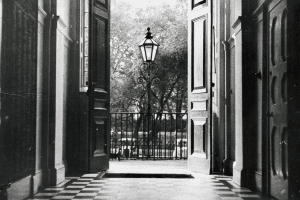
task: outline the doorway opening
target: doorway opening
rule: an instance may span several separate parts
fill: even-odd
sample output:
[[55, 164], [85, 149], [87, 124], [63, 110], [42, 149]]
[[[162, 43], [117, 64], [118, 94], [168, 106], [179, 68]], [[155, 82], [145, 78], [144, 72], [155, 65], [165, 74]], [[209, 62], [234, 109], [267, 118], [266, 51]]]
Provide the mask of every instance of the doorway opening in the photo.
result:
[[[148, 166], [147, 172], [151, 171], [154, 166], [160, 166], [160, 172], [164, 171], [163, 166], [167, 166], [166, 171], [174, 169], [187, 170], [187, 37], [187, 1], [177, 0], [173, 2], [167, 1], [120, 1], [112, 0], [111, 5], [110, 50], [110, 114], [111, 137], [110, 141], [110, 170], [117, 170], [118, 165], [124, 171], [141, 170], [143, 164]], [[154, 39], [160, 45], [155, 61], [155, 66], [151, 67], [152, 79], [157, 79], [150, 87], [150, 92], [147, 92], [147, 77], [138, 45], [144, 38], [149, 26]]]

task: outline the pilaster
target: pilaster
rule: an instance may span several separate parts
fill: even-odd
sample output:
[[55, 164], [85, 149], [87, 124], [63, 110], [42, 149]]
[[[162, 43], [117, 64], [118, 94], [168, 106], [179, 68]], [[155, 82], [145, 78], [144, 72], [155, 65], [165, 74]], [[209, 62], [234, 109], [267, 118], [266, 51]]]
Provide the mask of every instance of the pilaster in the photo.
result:
[[47, 70], [49, 66], [47, 63], [48, 58], [45, 51], [49, 45], [47, 42], [47, 38], [49, 38], [49, 34], [46, 33], [49, 32], [49, 26], [51, 18], [43, 8], [39, 6], [38, 9], [38, 44], [37, 67], [37, 107], [36, 130], [36, 159], [35, 174], [33, 177], [33, 193], [36, 193], [42, 188], [49, 185], [49, 173], [47, 157], [48, 157], [47, 145], [48, 143], [48, 132], [49, 126], [48, 111], [48, 79], [48, 75]]
[[245, 156], [244, 147], [244, 143], [243, 120], [243, 40], [242, 33], [243, 35], [242, 22], [243, 24], [242, 17], [238, 17], [232, 26], [234, 33], [233, 37], [235, 40], [235, 74], [234, 72], [235, 78], [235, 94], [236, 92], [235, 99], [235, 155], [236, 160], [233, 166], [234, 166], [233, 171], [233, 181], [240, 186], [244, 186], [245, 184], [246, 175], [244, 167], [244, 154]]

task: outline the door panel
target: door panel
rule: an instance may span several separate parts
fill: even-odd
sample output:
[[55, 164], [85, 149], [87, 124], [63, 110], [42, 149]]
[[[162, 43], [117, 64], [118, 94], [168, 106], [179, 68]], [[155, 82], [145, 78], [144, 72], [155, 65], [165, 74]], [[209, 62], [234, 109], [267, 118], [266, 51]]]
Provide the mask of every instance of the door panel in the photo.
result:
[[90, 62], [89, 71], [88, 91], [89, 99], [89, 150], [90, 148], [89, 157], [89, 168], [90, 172], [96, 172], [108, 169], [109, 165], [109, 157], [108, 153], [109, 145], [109, 102], [110, 95], [109, 86], [110, 67], [109, 66], [109, 47], [110, 37], [109, 32], [110, 28], [109, 25], [110, 17], [109, 19], [110, 6], [108, 0], [90, 0], [90, 30], [89, 51], [90, 49], [89, 58], [89, 64]]
[[269, 14], [269, 110], [268, 114], [269, 120], [269, 137], [270, 153], [269, 157], [270, 165], [270, 191], [271, 195], [279, 199], [288, 199], [288, 172], [287, 163], [288, 165], [287, 156], [287, 141], [286, 139], [288, 134], [287, 129], [287, 75], [286, 49], [286, 6], [285, 1], [283, 1], [275, 7]]
[[0, 136], [0, 160], [1, 164], [0, 181], [0, 194], [3, 187], [7, 186], [8, 183], [21, 179], [34, 173], [35, 171], [36, 123], [37, 75], [37, 27], [38, 11], [37, 2], [32, 1], [11, 0], [7, 1], [0, 1], [1, 7], [1, 28], [2, 36], [1, 53], [0, 83], [1, 89]]
[[[211, 125], [211, 70], [210, 61], [211, 49], [209, 41], [211, 41], [211, 1], [199, 1], [193, 0], [190, 2], [189, 21], [189, 64], [188, 75], [189, 115], [188, 126], [189, 140], [188, 138], [189, 146], [189, 153], [188, 162], [190, 170], [206, 173], [210, 173], [210, 159], [211, 155], [210, 151]], [[201, 110], [197, 105], [205, 103], [205, 106], [201, 106]]]

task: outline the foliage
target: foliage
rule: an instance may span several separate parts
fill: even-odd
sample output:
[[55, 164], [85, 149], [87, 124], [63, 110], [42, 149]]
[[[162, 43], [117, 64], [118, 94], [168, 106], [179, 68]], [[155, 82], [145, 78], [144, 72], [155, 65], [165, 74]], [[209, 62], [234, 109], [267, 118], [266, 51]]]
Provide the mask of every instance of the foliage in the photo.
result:
[[111, 27], [111, 111], [121, 111], [126, 112], [133, 111], [144, 112], [146, 109], [146, 96], [140, 97], [146, 88], [136, 82], [140, 72], [140, 66], [142, 62], [141, 56], [137, 46], [145, 36], [147, 27], [150, 27], [155, 40], [160, 44], [159, 51], [156, 61], [158, 66], [157, 75], [160, 79], [160, 84], [152, 86], [155, 95], [151, 95], [152, 109], [153, 112], [181, 112], [186, 110], [187, 92], [187, 7], [186, 0], [178, 0], [174, 6], [166, 4], [162, 6], [153, 6], [139, 9], [135, 9], [125, 1], [112, 0]]

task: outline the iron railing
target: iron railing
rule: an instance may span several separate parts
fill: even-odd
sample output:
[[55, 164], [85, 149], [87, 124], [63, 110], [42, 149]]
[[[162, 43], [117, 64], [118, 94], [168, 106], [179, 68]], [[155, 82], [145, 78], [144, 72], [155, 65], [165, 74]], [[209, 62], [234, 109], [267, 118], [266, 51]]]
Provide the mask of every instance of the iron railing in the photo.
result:
[[154, 160], [159, 159], [187, 159], [187, 113], [155, 113], [150, 116], [150, 126], [148, 126], [148, 115], [143, 113], [111, 113], [111, 145], [110, 152], [111, 158], [126, 159], [150, 159]]

